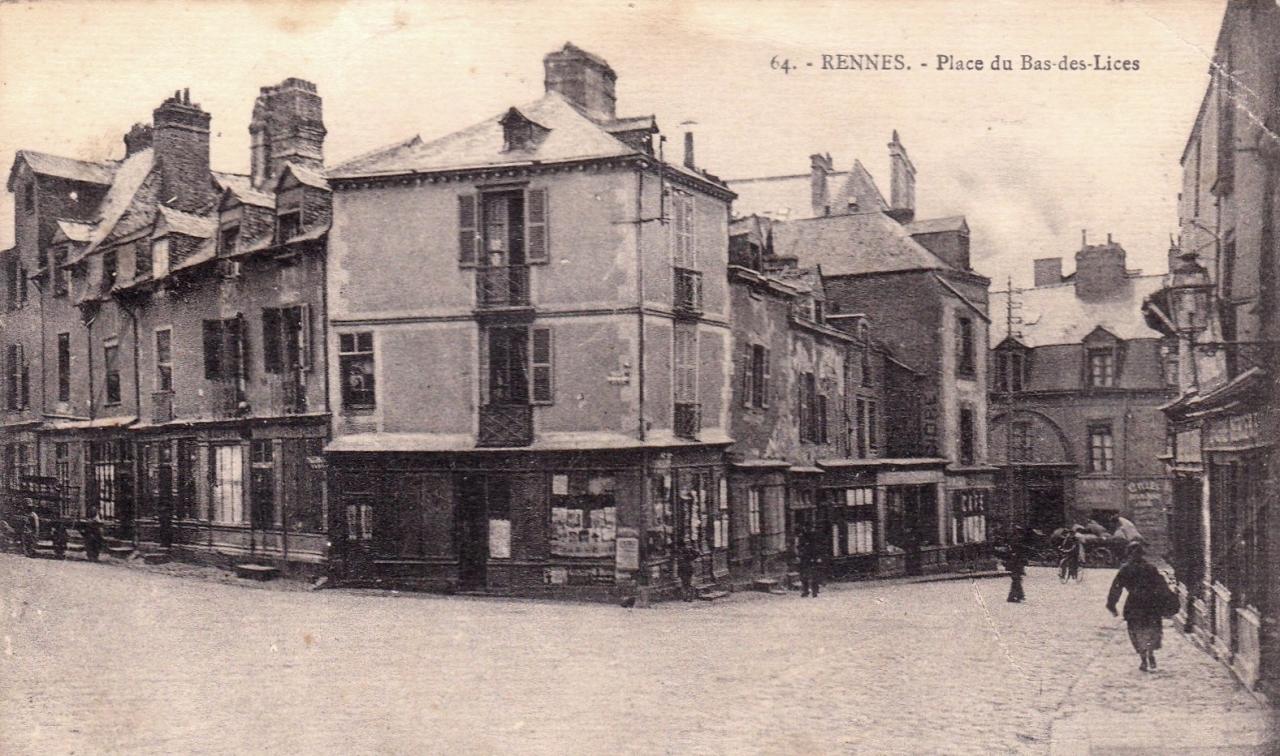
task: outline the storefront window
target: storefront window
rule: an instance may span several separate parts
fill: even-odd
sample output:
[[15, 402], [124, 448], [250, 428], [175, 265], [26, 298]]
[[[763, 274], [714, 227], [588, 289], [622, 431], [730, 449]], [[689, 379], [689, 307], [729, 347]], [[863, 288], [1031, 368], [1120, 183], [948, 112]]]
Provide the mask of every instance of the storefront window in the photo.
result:
[[827, 504], [830, 509], [832, 556], [843, 556], [874, 553], [875, 511], [875, 489], [869, 486], [833, 490], [828, 493]]
[[650, 508], [648, 523], [647, 553], [649, 557], [662, 557], [670, 554], [674, 541], [674, 521], [671, 498], [672, 482], [670, 473], [651, 475], [649, 488]]
[[985, 542], [987, 525], [986, 514], [988, 490], [963, 490], [953, 492], [953, 543], [964, 544]]
[[710, 520], [712, 509], [711, 473], [693, 470], [681, 470], [678, 475], [677, 499], [683, 528], [682, 539], [683, 543], [702, 549], [710, 544], [712, 537]]
[[556, 473], [551, 476], [551, 553], [556, 555], [582, 557], [604, 557], [613, 555], [616, 535], [616, 482], [613, 476], [579, 472]]

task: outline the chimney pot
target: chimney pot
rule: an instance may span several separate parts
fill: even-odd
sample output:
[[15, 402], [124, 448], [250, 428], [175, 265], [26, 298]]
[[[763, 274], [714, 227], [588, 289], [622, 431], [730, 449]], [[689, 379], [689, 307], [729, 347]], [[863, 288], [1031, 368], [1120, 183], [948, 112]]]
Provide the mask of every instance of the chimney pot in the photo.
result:
[[684, 135], [684, 166], [690, 169], [695, 169], [694, 139], [694, 135], [692, 131], [686, 131]]
[[908, 223], [914, 219], [915, 203], [915, 182], [916, 170], [900, 140], [898, 133], [894, 129], [891, 141], [888, 146], [890, 155], [891, 173], [891, 182], [890, 191], [891, 197], [889, 215], [901, 223]]

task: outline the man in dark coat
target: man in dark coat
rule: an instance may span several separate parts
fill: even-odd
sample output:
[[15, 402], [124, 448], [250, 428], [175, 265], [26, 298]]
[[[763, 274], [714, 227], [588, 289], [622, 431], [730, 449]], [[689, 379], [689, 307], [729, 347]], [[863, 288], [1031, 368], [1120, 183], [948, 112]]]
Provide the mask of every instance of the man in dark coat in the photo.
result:
[[820, 571], [822, 556], [821, 545], [817, 536], [816, 529], [809, 527], [801, 532], [797, 542], [797, 553], [802, 591], [802, 597], [812, 596], [817, 597], [819, 593], [821, 580]]
[[1157, 664], [1153, 651], [1162, 647], [1162, 616], [1164, 594], [1169, 590], [1164, 577], [1154, 565], [1144, 559], [1144, 546], [1139, 540], [1129, 543], [1127, 551], [1128, 559], [1117, 573], [1109, 592], [1106, 607], [1113, 615], [1117, 615], [1116, 606], [1122, 591], [1128, 590], [1123, 612], [1132, 646], [1141, 659], [1140, 671], [1156, 670]]
[[1020, 603], [1025, 601], [1025, 595], [1023, 585], [1023, 579], [1025, 575], [1025, 569], [1030, 560], [1034, 535], [1032, 529], [1027, 529], [1021, 541], [1016, 541], [1009, 545], [1009, 554], [1005, 561], [1006, 568], [1009, 572], [1011, 577], [1011, 583], [1007, 601], [1011, 603]]

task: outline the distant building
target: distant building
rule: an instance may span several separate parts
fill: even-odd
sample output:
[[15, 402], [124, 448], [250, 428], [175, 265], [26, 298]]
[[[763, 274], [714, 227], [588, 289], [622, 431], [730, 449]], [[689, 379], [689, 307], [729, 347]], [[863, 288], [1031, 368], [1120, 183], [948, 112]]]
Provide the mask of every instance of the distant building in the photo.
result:
[[1092, 519], [1109, 526], [1120, 515], [1133, 521], [1158, 555], [1165, 553], [1170, 486], [1163, 465], [1157, 458], [1164, 446], [1164, 419], [1159, 408], [1172, 398], [1176, 377], [1176, 351], [1164, 337], [1144, 322], [1139, 311], [1142, 300], [1161, 286], [1161, 276], [1126, 270], [1125, 250], [1109, 238], [1105, 244], [1084, 244], [1075, 257], [1076, 271], [1063, 277], [1061, 257], [1035, 260], [1035, 284], [1032, 288], [992, 292], [991, 411], [990, 440], [991, 460], [1002, 470], [1001, 491], [1013, 495], [1006, 514], [1013, 527], [1033, 527], [1045, 532]]
[[[768, 271], [771, 259], [821, 273], [824, 323], [853, 336], [854, 354], [869, 332], [892, 358], [883, 360], [884, 378], [872, 377], [872, 394], [862, 399], [879, 407], [875, 449], [859, 455], [851, 446], [847, 458], [816, 461], [821, 471], [818, 520], [828, 525], [847, 520], [846, 506], [863, 507], [867, 499], [855, 489], [868, 487], [878, 514], [870, 568], [882, 573], [938, 570], [973, 553], [970, 544], [985, 542], [995, 469], [987, 465], [987, 408], [986, 367], [988, 279], [971, 270], [968, 225], [961, 217], [915, 220], [915, 168], [895, 131], [890, 143], [891, 190], [888, 202], [859, 162], [847, 173], [835, 173], [830, 156], [813, 155], [809, 174], [730, 181], [730, 187], [740, 194], [741, 211], [760, 217], [752, 222], [768, 229], [769, 254], [763, 265]], [[846, 417], [857, 426], [857, 390], [846, 396]]]
[[1171, 252], [1170, 275], [1145, 303], [1147, 322], [1178, 343], [1179, 365], [1176, 399], [1163, 408], [1170, 424], [1164, 461], [1173, 477], [1172, 550], [1170, 556], [1184, 601], [1183, 621], [1248, 687], [1280, 701], [1280, 520], [1277, 495], [1280, 490], [1280, 422], [1276, 382], [1280, 369], [1280, 106], [1280, 10], [1273, 1], [1230, 0], [1216, 44], [1209, 81], [1182, 155], [1183, 184], [1179, 204], [1180, 240]]
[[720, 180], [695, 166], [690, 143], [682, 164], [659, 162], [654, 118], [617, 116], [614, 71], [604, 60], [571, 44], [544, 57], [545, 95], [461, 131], [426, 143], [417, 137], [339, 165], [328, 172], [336, 195], [328, 291], [334, 439], [328, 450], [330, 495], [341, 517], [334, 535], [334, 573], [348, 580], [397, 579], [428, 587], [508, 593], [611, 596], [672, 593], [678, 587], [681, 558], [689, 557], [697, 586], [725, 582], [730, 570], [730, 505], [724, 467], [732, 370], [727, 274], [729, 204], [733, 195]]

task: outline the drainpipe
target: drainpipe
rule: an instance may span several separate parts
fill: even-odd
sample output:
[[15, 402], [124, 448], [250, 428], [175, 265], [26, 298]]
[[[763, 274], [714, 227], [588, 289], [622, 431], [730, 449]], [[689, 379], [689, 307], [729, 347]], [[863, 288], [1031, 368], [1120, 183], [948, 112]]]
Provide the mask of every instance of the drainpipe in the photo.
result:
[[[44, 290], [39, 279], [32, 278], [32, 282], [39, 292], [38, 315], [40, 326], [40, 391], [41, 395], [40, 408], [42, 422], [47, 414], [46, 371], [45, 351], [46, 347], [44, 298]], [[42, 434], [36, 432], [36, 456], [37, 472], [41, 469], [42, 451], [41, 446]]]
[[[140, 374], [139, 355], [140, 345], [137, 313], [134, 308], [121, 307], [130, 317], [133, 344], [131, 348], [133, 367], [135, 410], [135, 416], [140, 416], [141, 411], [140, 398]], [[143, 461], [138, 454], [134, 454], [133, 497], [132, 515], [133, 521], [132, 531], [135, 549], [139, 546], [139, 503], [142, 497], [142, 491], [144, 474]]]

